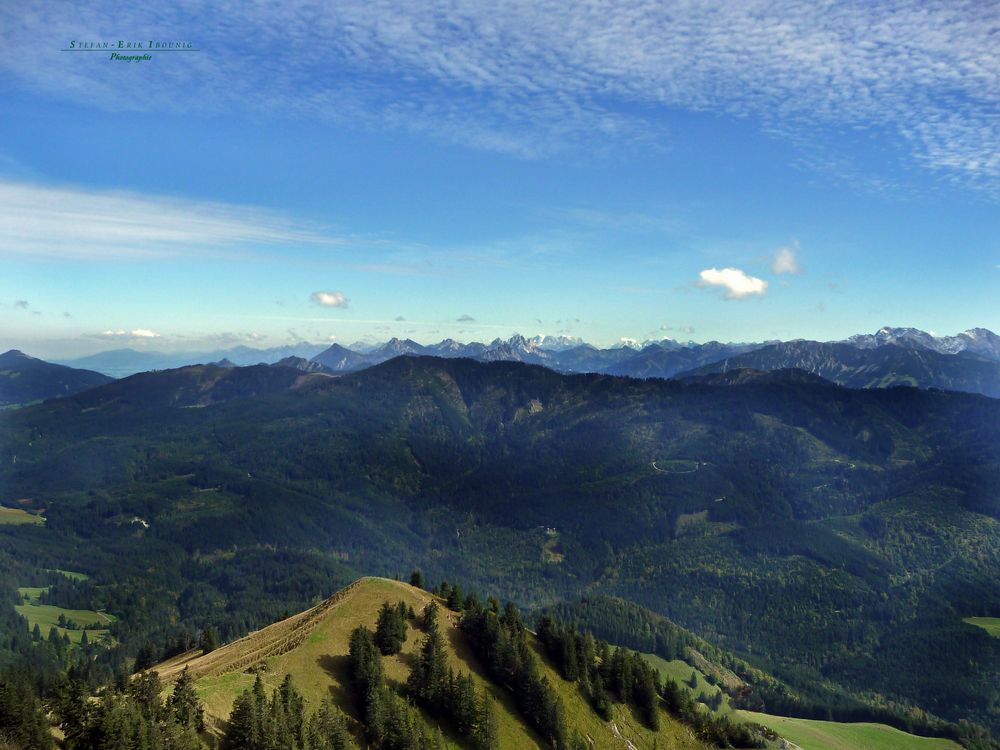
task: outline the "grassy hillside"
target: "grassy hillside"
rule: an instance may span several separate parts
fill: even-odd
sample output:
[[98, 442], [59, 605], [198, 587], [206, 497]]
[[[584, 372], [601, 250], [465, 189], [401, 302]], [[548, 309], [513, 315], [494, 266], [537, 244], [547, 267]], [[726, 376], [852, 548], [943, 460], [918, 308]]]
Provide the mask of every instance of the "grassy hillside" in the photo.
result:
[[0, 506], [0, 525], [21, 525], [25, 524], [38, 525], [43, 525], [45, 521], [44, 517], [37, 513], [29, 513], [23, 509]]
[[[359, 718], [348, 676], [347, 652], [350, 632], [362, 624], [374, 629], [378, 609], [384, 601], [405, 602], [418, 611], [435, 598], [429, 593], [398, 581], [379, 578], [363, 578], [314, 608], [277, 623], [205, 655], [192, 651], [154, 667], [165, 680], [174, 679], [187, 667], [196, 678], [197, 691], [204, 702], [209, 729], [220, 734], [236, 697], [254, 682], [254, 672], [260, 668], [267, 689], [277, 688], [289, 673], [312, 708], [328, 695], [352, 718]], [[580, 694], [576, 684], [563, 681], [548, 663], [543, 666], [547, 677], [565, 703], [568, 725], [593, 740], [593, 748], [676, 748], [680, 750], [704, 748], [688, 728], [663, 712], [659, 733], [648, 730], [625, 708], [616, 704], [611, 722], [600, 720]], [[495, 697], [500, 727], [501, 748], [542, 748], [541, 740], [521, 717], [508, 690], [491, 682], [457, 626], [458, 614], [442, 608], [440, 620], [447, 644], [449, 665], [457, 672], [472, 673], [478, 689], [486, 688]], [[424, 633], [412, 627], [402, 653], [383, 659], [388, 681], [400, 687], [407, 677]], [[458, 736], [446, 733], [448, 740], [458, 746], [465, 746]]]
[[990, 617], [969, 617], [963, 619], [964, 622], [981, 628], [992, 636], [1000, 638], [1000, 618]]
[[[736, 721], [744, 720], [763, 725], [776, 732], [782, 738], [773, 744], [777, 747], [786, 747], [780, 740], [786, 740], [804, 750], [960, 750], [961, 746], [950, 740], [915, 736], [883, 724], [869, 723], [845, 723], [792, 718], [734, 709], [729, 696], [716, 685], [708, 682], [705, 674], [681, 660], [667, 661], [653, 654], [642, 654], [647, 661], [657, 668], [664, 679], [671, 679], [680, 684], [695, 697], [704, 694], [708, 699], [722, 692], [721, 706], [714, 712]], [[696, 686], [691, 688], [686, 684], [694, 674]], [[703, 709], [709, 711], [708, 705]]]
[[738, 715], [768, 727], [779, 733], [782, 737], [804, 750], [961, 750], [961, 746], [950, 740], [918, 737], [884, 725], [867, 723], [847, 724], [813, 720], [778, 717], [751, 712], [739, 711]]

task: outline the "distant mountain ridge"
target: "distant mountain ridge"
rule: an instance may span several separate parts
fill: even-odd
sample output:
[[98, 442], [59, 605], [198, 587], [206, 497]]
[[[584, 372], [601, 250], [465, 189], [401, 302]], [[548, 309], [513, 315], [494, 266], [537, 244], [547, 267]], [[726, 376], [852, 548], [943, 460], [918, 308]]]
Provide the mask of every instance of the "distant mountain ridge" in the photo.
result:
[[541, 365], [562, 373], [595, 373], [644, 378], [687, 378], [727, 372], [732, 369], [761, 371], [800, 370], [841, 385], [858, 388], [904, 385], [979, 393], [1000, 398], [1000, 336], [980, 327], [952, 336], [940, 337], [912, 328], [883, 328], [873, 334], [860, 334], [839, 342], [797, 341], [752, 343], [682, 343], [669, 339], [644, 343], [639, 349], [626, 345], [603, 349], [561, 337], [555, 343], [540, 335], [530, 339], [518, 335], [490, 342], [462, 344], [451, 339], [427, 346], [408, 339], [395, 339], [362, 352], [335, 344], [312, 359], [336, 373], [355, 372], [404, 354], [470, 358], [482, 361], [513, 361]]
[[114, 380], [98, 372], [67, 367], [31, 357], [18, 350], [10, 350], [0, 356], [0, 405], [22, 404], [62, 396], [72, 395], [82, 391]]
[[209, 351], [168, 353], [155, 351], [143, 351], [127, 348], [106, 351], [80, 358], [55, 360], [59, 364], [76, 368], [90, 369], [112, 377], [124, 377], [141, 372], [214, 362], [227, 361], [234, 366], [245, 366], [259, 364], [272, 364], [289, 357], [300, 357], [310, 359], [323, 350], [325, 345], [304, 342], [296, 344], [260, 349], [244, 346]]
[[1000, 336], [984, 328], [974, 328], [952, 336], [938, 336], [915, 328], [884, 327], [871, 334], [858, 334], [841, 341], [823, 342], [806, 340], [733, 343], [712, 341], [701, 344], [664, 339], [644, 342], [625, 341], [610, 348], [599, 348], [575, 337], [537, 335], [530, 338], [516, 334], [507, 339], [465, 343], [449, 338], [430, 345], [396, 337], [381, 343], [357, 342], [348, 347], [337, 342], [325, 348], [308, 342], [266, 349], [243, 347], [211, 352], [172, 354], [121, 349], [61, 363], [82, 366], [119, 377], [145, 371], [216, 362], [225, 366], [278, 365], [312, 373], [342, 374], [360, 371], [399, 356], [409, 355], [475, 359], [482, 362], [509, 361], [541, 365], [561, 373], [596, 373], [641, 378], [689, 378], [741, 369], [765, 371], [798, 369], [842, 385], [859, 388], [900, 385], [974, 392], [1000, 398]]
[[854, 388], [880, 388], [900, 385], [979, 393], [996, 398], [1000, 396], [1000, 362], [963, 351], [953, 354], [945, 354], [930, 348], [908, 346], [894, 342], [864, 349], [847, 343], [825, 343], [805, 341], [794, 341], [769, 346], [707, 364], [678, 375], [683, 378], [748, 369], [767, 371], [794, 369], [805, 371], [841, 385]]

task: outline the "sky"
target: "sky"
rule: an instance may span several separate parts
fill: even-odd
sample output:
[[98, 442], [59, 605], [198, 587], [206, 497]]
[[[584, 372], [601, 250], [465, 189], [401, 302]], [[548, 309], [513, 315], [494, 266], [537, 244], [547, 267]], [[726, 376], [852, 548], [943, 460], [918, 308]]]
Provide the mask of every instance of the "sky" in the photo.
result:
[[831, 341], [891, 324], [950, 334], [980, 325], [1000, 332], [1000, 10], [998, 2], [697, 2], [546, 1], [302, 2], [65, 2], [15, 0], [0, 4], [0, 345], [55, 359], [126, 347], [171, 351], [390, 338], [484, 340], [521, 333], [577, 336], [602, 346], [624, 338], [741, 341], [804, 338]]

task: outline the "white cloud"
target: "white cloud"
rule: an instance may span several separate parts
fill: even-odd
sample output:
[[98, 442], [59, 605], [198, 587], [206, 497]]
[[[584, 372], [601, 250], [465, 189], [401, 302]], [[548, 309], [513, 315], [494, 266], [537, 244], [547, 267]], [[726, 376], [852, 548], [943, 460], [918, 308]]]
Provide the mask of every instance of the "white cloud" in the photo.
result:
[[778, 274], [798, 274], [802, 272], [802, 269], [798, 262], [797, 255], [799, 248], [799, 244], [798, 240], [794, 240], [790, 245], [778, 249], [774, 256], [771, 268], [773, 273]]
[[463, 315], [456, 319], [456, 322], [462, 323], [475, 322], [475, 318], [467, 314], [463, 314]]
[[118, 330], [106, 330], [97, 335], [101, 338], [118, 339], [147, 339], [160, 338], [161, 334], [148, 329], [140, 329], [128, 330], [120, 329]]
[[754, 295], [762, 295], [766, 293], [768, 283], [760, 278], [754, 277], [737, 268], [710, 268], [699, 272], [699, 285], [720, 287], [726, 289], [726, 297], [730, 299], [742, 299]]
[[342, 291], [315, 291], [310, 296], [310, 300], [314, 303], [324, 307], [341, 308], [346, 308], [348, 305], [348, 300]]

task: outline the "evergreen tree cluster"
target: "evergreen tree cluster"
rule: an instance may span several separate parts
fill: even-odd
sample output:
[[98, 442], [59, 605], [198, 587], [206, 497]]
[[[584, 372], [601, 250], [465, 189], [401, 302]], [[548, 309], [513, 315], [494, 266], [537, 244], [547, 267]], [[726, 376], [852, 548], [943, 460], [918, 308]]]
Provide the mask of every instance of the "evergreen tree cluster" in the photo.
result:
[[374, 635], [368, 628], [361, 626], [352, 631], [349, 650], [351, 678], [362, 709], [366, 737], [373, 747], [379, 750], [443, 750], [444, 743], [439, 730], [433, 737], [418, 713], [386, 685], [384, 675], [381, 652], [376, 644]]
[[[668, 711], [692, 727], [699, 738], [720, 748], [762, 748], [768, 746], [764, 738], [774, 734], [756, 725], [732, 722], [727, 717], [714, 714], [699, 707], [699, 703], [705, 703], [712, 709], [721, 704], [712, 705], [712, 698], [706, 701], [694, 700], [690, 692], [673, 680], [667, 680], [662, 689], [662, 697]], [[721, 691], [715, 695], [721, 703]]]
[[[710, 697], [702, 696], [696, 702], [688, 691], [671, 680], [661, 686], [658, 672], [638, 653], [622, 647], [612, 649], [606, 642], [594, 639], [589, 632], [579, 633], [573, 625], [565, 626], [548, 616], [541, 616], [537, 626], [537, 635], [565, 680], [575, 680], [597, 713], [607, 720], [611, 718], [610, 703], [612, 699], [630, 706], [649, 728], [657, 730], [660, 724], [658, 710], [662, 700], [673, 715], [693, 727], [700, 738], [719, 747], [755, 748], [765, 746], [758, 728], [730, 722], [728, 718], [716, 716], [697, 707], [700, 701], [716, 712], [723, 701], [721, 690]], [[694, 671], [687, 686], [696, 689], [698, 682]]]
[[269, 700], [259, 672], [252, 688], [245, 691], [236, 699], [222, 743], [223, 750], [351, 750], [357, 747], [350, 735], [345, 717], [329, 699], [325, 700], [314, 714], [306, 720], [304, 700], [294, 686], [290, 675], [285, 677], [280, 687], [272, 692]]
[[623, 648], [611, 649], [605, 641], [596, 641], [589, 632], [580, 633], [572, 626], [564, 627], [546, 615], [538, 621], [537, 635], [549, 655], [557, 665], [564, 679], [579, 682], [580, 688], [597, 713], [605, 719], [610, 719], [610, 697], [632, 706], [645, 724], [653, 730], [660, 728], [658, 711], [660, 687], [659, 674], [639, 654]]
[[461, 626], [478, 654], [495, 679], [512, 691], [521, 712], [550, 744], [560, 750], [570, 747], [570, 739], [567, 732], [564, 705], [540, 671], [538, 663], [528, 643], [527, 632], [517, 608], [511, 603], [507, 604], [501, 614], [498, 600], [491, 598], [485, 608], [473, 600], [462, 617]]
[[27, 750], [48, 750], [53, 747], [52, 738], [48, 722], [31, 685], [13, 675], [0, 676], [0, 738], [5, 739], [15, 747]]
[[395, 607], [386, 602], [380, 608], [374, 637], [376, 644], [383, 655], [389, 655], [399, 653], [406, 640], [408, 631], [408, 621], [411, 610], [404, 602], [400, 601]]
[[497, 722], [491, 699], [487, 692], [478, 693], [471, 675], [456, 675], [447, 665], [446, 651], [438, 623], [438, 606], [432, 602], [426, 607], [423, 618], [427, 634], [406, 685], [408, 693], [433, 716], [450, 718], [460, 735], [472, 738], [475, 750], [495, 750], [498, 746]]
[[198, 750], [202, 747], [197, 733], [204, 729], [203, 711], [194, 689], [193, 678], [185, 671], [175, 685], [173, 693], [165, 702], [161, 697], [163, 686], [156, 672], [145, 672], [133, 679], [122, 689], [106, 689], [95, 704], [91, 699], [84, 683], [71, 681], [63, 684], [56, 693], [53, 706], [65, 735], [65, 750], [92, 750], [96, 748], [125, 748], [139, 750]]

